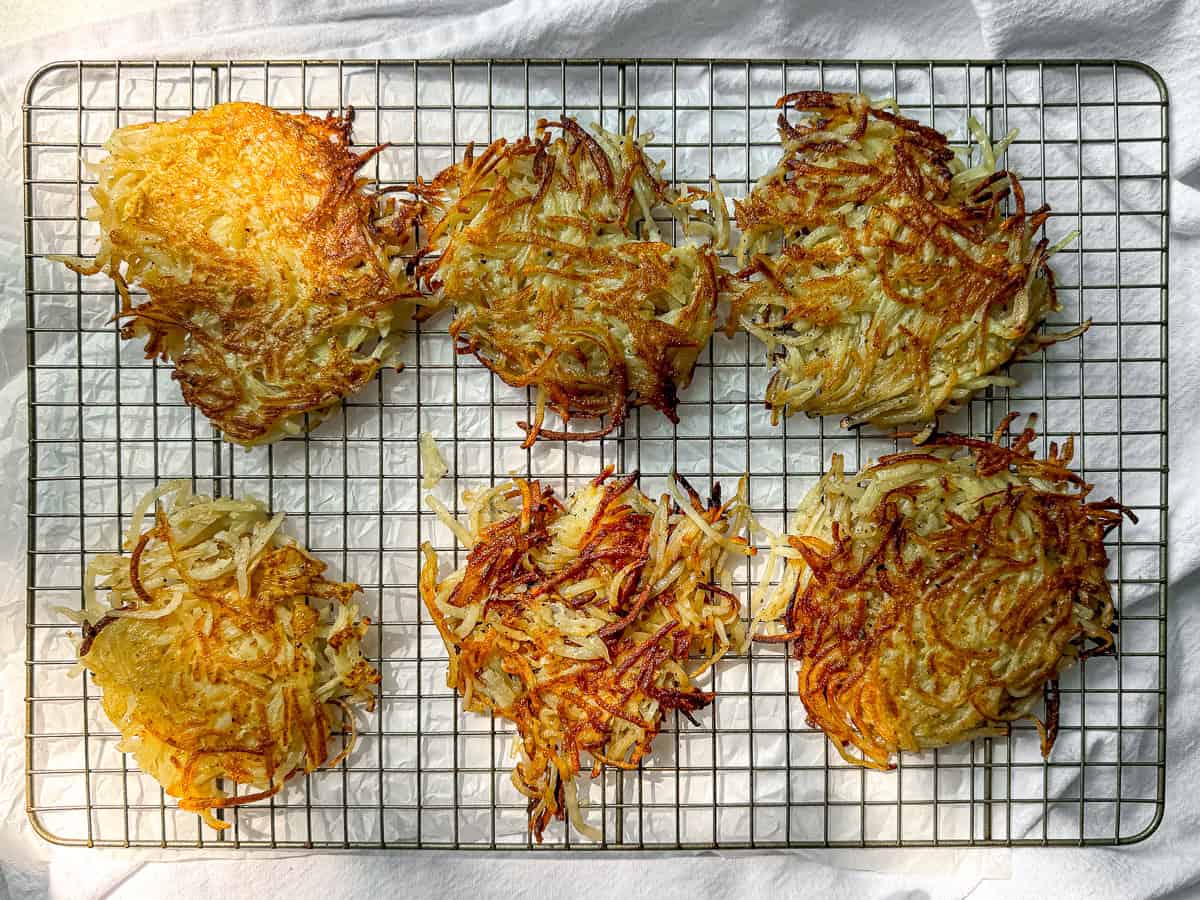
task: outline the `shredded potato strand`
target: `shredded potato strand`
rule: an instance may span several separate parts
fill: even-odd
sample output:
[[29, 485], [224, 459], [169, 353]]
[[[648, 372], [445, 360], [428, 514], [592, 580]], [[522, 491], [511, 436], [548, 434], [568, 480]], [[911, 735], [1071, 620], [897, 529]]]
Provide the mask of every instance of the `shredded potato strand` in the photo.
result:
[[[1035, 335], [1039, 323], [1058, 306], [1049, 258], [1054, 251], [1038, 233], [1050, 214], [1048, 206], [1027, 211], [1021, 182], [1012, 172], [996, 171], [996, 156], [1009, 140], [993, 148], [977, 122], [971, 125], [983, 159], [974, 167], [949, 147], [945, 136], [860, 95], [807, 91], [786, 96], [776, 104], [802, 114], [798, 125], [779, 115], [783, 154], [777, 166], [760, 179], [746, 201], [735, 201], [735, 217], [742, 234], [738, 250], [741, 273], [728, 328], [742, 325], [765, 344], [773, 373], [765, 397], [775, 419], [798, 412], [842, 416], [846, 426], [869, 422], [881, 427], [932, 421], [939, 412], [955, 410], [976, 390], [1012, 382], [996, 371], [1013, 358], [1077, 335], [1088, 326], [1055, 335]], [[1000, 204], [1011, 195], [1015, 212], [1006, 218]]]
[[351, 152], [351, 119], [285, 114], [254, 103], [225, 103], [176, 121], [130, 125], [114, 131], [104, 146], [108, 155], [94, 168], [98, 179], [89, 216], [99, 225], [100, 244], [93, 258], [61, 258], [76, 273], [109, 275], [121, 294], [122, 337], [146, 339], [145, 357], [171, 360], [185, 400], [202, 411], [231, 441], [248, 446], [275, 440], [315, 424], [340, 400], [369, 382], [381, 365], [391, 364], [390, 336], [411, 304], [424, 302], [406, 277], [404, 253], [411, 253], [412, 229], [419, 205], [368, 192], [358, 170], [383, 147], [359, 155]]
[[419, 440], [419, 448], [422, 471], [422, 488], [431, 489], [437, 486], [449, 471], [448, 465], [432, 433], [427, 431], [421, 433]]
[[[85, 578], [87, 607], [74, 617], [84, 626], [78, 657], [101, 691], [104, 711], [123, 736], [120, 745], [186, 809], [198, 812], [212, 828], [228, 828], [211, 811], [273, 795], [295, 774], [310, 772], [338, 758], [330, 739], [345, 728], [354, 731], [352, 704], [373, 708], [379, 675], [364, 658], [360, 646], [369, 624], [351, 599], [358, 586], [324, 579], [325, 565], [278, 533], [282, 515], [272, 517], [254, 500], [214, 499], [193, 494], [187, 481], [160, 486], [140, 503], [125, 544], [131, 555], [100, 555], [90, 563]], [[219, 784], [220, 778], [256, 789], [250, 794], [230, 798]], [[153, 528], [140, 532], [146, 510], [168, 496], [169, 506], [156, 508]], [[96, 584], [106, 593], [105, 603], [97, 599]]]
[[529, 801], [530, 829], [539, 841], [550, 821], [568, 816], [578, 831], [593, 836], [575, 798], [575, 780], [590, 755], [593, 777], [606, 765], [632, 769], [648, 753], [665, 715], [676, 709], [689, 719], [715, 697], [697, 686], [697, 679], [730, 649], [745, 643], [739, 603], [732, 592], [733, 564], [741, 545], [730, 541], [750, 525], [745, 478], [732, 500], [703, 502], [688, 488], [690, 511], [713, 531], [711, 536], [665, 494], [656, 504], [640, 492], [632, 475], [614, 480], [610, 469], [562, 503], [540, 482], [518, 480], [467, 498], [472, 539], [466, 564], [439, 582], [437, 555], [427, 543], [420, 581], [422, 596], [449, 652], [448, 685], [462, 694], [465, 710], [498, 715], [515, 723], [519, 738], [513, 783]]
[[1108, 651], [1114, 643], [1114, 612], [1106, 571], [1105, 533], [1120, 523], [1123, 510], [1114, 500], [1087, 502], [1090, 487], [1069, 469], [1071, 445], [1051, 446], [1045, 459], [1034, 457], [1032, 424], [1004, 447], [1010, 415], [991, 442], [938, 434], [919, 450], [886, 456], [854, 477], [844, 474], [840, 455], [798, 507], [789, 535], [771, 551], [783, 570], [754, 619], [769, 624], [755, 639], [790, 643], [800, 665], [799, 692], [811, 722], [826, 733], [849, 762], [889, 769], [894, 755], [1005, 732], [1013, 720], [1029, 717], [1038, 724], [1048, 756], [1058, 727], [1053, 689], [1043, 722], [1032, 713], [1047, 686], [1080, 657]]
[[[621, 425], [631, 406], [650, 405], [675, 421], [676, 393], [689, 383], [697, 357], [714, 330], [721, 276], [713, 249], [689, 243], [673, 248], [662, 241], [653, 213], [677, 217], [688, 233], [718, 244], [729, 235], [720, 191], [707, 193], [712, 214], [706, 216], [674, 193], [660, 176], [661, 162], [651, 162], [633, 131], [618, 136], [565, 119], [560, 123], [539, 122], [535, 135], [514, 142], [498, 139], [478, 155], [470, 148], [464, 160], [443, 171], [430, 184], [413, 187], [428, 204], [422, 221], [428, 236], [417, 275], [456, 308], [450, 330], [459, 353], [473, 355], [511, 386], [536, 388], [537, 415], [532, 423], [521, 423], [528, 446], [538, 439], [597, 439]], [[607, 421], [592, 432], [557, 431], [543, 427], [547, 406], [565, 422], [574, 416]]]

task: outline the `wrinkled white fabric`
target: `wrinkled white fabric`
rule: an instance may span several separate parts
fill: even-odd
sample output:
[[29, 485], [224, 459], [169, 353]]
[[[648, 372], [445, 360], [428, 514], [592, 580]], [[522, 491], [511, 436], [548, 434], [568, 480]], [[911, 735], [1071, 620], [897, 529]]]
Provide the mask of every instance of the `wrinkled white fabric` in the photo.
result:
[[[737, 896], [767, 894], [862, 896], [1088, 896], [1092, 898], [1190, 895], [1200, 888], [1200, 791], [1200, 724], [1191, 712], [1200, 684], [1200, 608], [1200, 472], [1190, 443], [1200, 424], [1200, 363], [1192, 348], [1200, 338], [1200, 313], [1190, 294], [1200, 276], [1200, 132], [1193, 127], [1200, 109], [1192, 79], [1200, 75], [1200, 3], [1195, 0], [1046, 0], [1034, 5], [1011, 0], [921, 0], [906, 4], [869, 0], [770, 2], [757, 5], [668, 0], [531, 2], [302, 2], [235, 0], [226, 3], [139, 1], [136, 15], [111, 1], [17, 15], [18, 31], [0, 37], [0, 292], [0, 470], [7, 473], [0, 490], [0, 647], [0, 897], [198, 894], [217, 896], [467, 895], [528, 896]], [[25, 357], [21, 201], [21, 98], [25, 82], [39, 65], [57, 59], [132, 57], [321, 57], [653, 56], [909, 58], [1082, 57], [1138, 59], [1161, 71], [1171, 91], [1171, 551], [1168, 783], [1166, 820], [1151, 840], [1131, 848], [1066, 850], [647, 854], [597, 857], [410, 853], [336, 854], [206, 854], [70, 850], [49, 847], [32, 835], [24, 815], [25, 406]]]

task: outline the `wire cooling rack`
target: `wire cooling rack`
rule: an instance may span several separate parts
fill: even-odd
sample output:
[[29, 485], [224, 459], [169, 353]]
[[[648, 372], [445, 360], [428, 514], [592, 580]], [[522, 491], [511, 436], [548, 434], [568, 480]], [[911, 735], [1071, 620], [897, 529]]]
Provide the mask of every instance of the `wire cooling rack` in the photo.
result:
[[[741, 197], [778, 156], [773, 102], [786, 91], [823, 88], [895, 96], [908, 113], [966, 143], [971, 114], [997, 136], [1019, 128], [1006, 163], [1022, 175], [1030, 203], [1051, 202], [1050, 238], [1080, 234], [1055, 260], [1063, 306], [1054, 324], [1094, 320], [1087, 334], [1010, 367], [1018, 386], [988, 391], [945, 426], [985, 435], [1009, 409], [1038, 413], [1048, 440], [1077, 436], [1076, 464], [1101, 497], [1114, 495], [1140, 516], [1108, 539], [1120, 630], [1118, 654], [1090, 659], [1062, 679], [1061, 732], [1049, 762], [1042, 761], [1033, 727], [1018, 724], [1010, 736], [903, 758], [893, 773], [848, 767], [806, 720], [796, 697], [793, 664], [778, 647], [762, 646], [720, 664], [712, 681], [719, 697], [696, 726], [672, 720], [639, 770], [606, 773], [588, 785], [586, 818], [604, 831], [600, 842], [551, 827], [544, 847], [621, 848], [1130, 843], [1146, 838], [1160, 822], [1164, 802], [1167, 446], [1167, 98], [1162, 80], [1143, 65], [1111, 61], [887, 62], [656, 60], [484, 61], [70, 62], [42, 68], [28, 85], [24, 116], [29, 425], [27, 797], [37, 831], [53, 842], [101, 846], [529, 848], [524, 801], [509, 783], [508, 727], [462, 710], [445, 683], [445, 652], [417, 597], [418, 543], [427, 539], [459, 563], [452, 537], [420, 503], [418, 433], [428, 430], [440, 441], [454, 473], [435, 492], [449, 504], [466, 488], [527, 471], [567, 491], [612, 462], [656, 493], [673, 467], [701, 486], [749, 472], [755, 513], [776, 529], [835, 450], [852, 466], [895, 448], [889, 437], [798, 417], [774, 428], [762, 403], [767, 373], [749, 336], [715, 337], [681, 399], [678, 427], [651, 412], [635, 413], [621, 431], [593, 446], [545, 445], [523, 451], [515, 421], [529, 416], [530, 397], [501, 384], [471, 359], [454, 357], [443, 317], [412, 328], [401, 349], [407, 368], [384, 374], [308, 435], [249, 452], [228, 445], [182, 400], [166, 366], [143, 360], [140, 342], [121, 342], [112, 319], [119, 299], [103, 277], [80, 278], [45, 258], [93, 247], [88, 168], [114, 126], [179, 117], [222, 100], [254, 100], [290, 111], [356, 110], [354, 137], [361, 148], [392, 142], [371, 164], [384, 185], [430, 177], [475, 142], [525, 133], [542, 117], [573, 115], [614, 129], [633, 115], [678, 183], [701, 183], [714, 172], [730, 197]], [[81, 575], [91, 554], [115, 551], [135, 500], [160, 479], [189, 477], [200, 490], [260, 497], [289, 515], [291, 532], [364, 590], [363, 605], [373, 620], [368, 651], [383, 676], [380, 705], [362, 721], [358, 746], [343, 766], [296, 781], [271, 801], [226, 811], [233, 827], [219, 834], [202, 827], [122, 754], [92, 686], [71, 674], [72, 650], [58, 606], [79, 607]], [[738, 575], [744, 590], [756, 573], [749, 562]]]

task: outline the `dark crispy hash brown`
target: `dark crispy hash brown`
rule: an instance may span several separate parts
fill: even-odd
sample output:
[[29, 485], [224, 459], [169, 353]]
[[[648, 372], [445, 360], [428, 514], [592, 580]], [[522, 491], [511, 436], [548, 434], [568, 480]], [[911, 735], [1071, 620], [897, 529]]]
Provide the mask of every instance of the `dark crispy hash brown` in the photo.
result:
[[[521, 423], [529, 445], [538, 439], [586, 440], [599, 438], [621, 425], [632, 406], [650, 405], [676, 422], [677, 391], [689, 383], [696, 359], [714, 329], [718, 292], [718, 266], [712, 251], [689, 245], [673, 248], [662, 241], [652, 213], [662, 209], [686, 219], [678, 200], [631, 132], [619, 137], [596, 127], [591, 133], [570, 118], [559, 123], [539, 122], [535, 135], [512, 142], [499, 138], [478, 155], [469, 147], [464, 159], [415, 189], [428, 203], [423, 219], [428, 238], [422, 253], [440, 253], [417, 269], [420, 276], [456, 308], [450, 331], [460, 354], [472, 354], [510, 386], [536, 388], [537, 408], [534, 423]], [[584, 432], [545, 429], [542, 424], [547, 404], [566, 423], [571, 417], [608, 418], [601, 428]]]
[[[357, 172], [380, 148], [360, 155], [350, 150], [351, 119], [285, 114], [255, 103], [227, 103], [177, 121], [131, 125], [115, 131], [105, 145], [108, 155], [97, 167], [99, 182], [91, 191], [97, 206], [88, 214], [100, 227], [100, 246], [94, 258], [63, 260], [76, 272], [111, 276], [122, 297], [123, 338], [146, 337], [146, 356], [171, 360], [185, 400], [208, 416], [231, 441], [246, 445], [265, 443], [302, 429], [305, 413], [320, 414], [368, 382], [391, 355], [386, 338], [407, 303], [417, 296], [405, 277], [403, 253], [410, 240], [414, 206], [381, 199], [367, 190]], [[149, 297], [135, 299], [129, 288], [142, 288]]]
[[636, 487], [636, 474], [612, 480], [609, 470], [562, 502], [542, 483], [520, 479], [468, 497], [468, 528], [444, 516], [470, 550], [465, 565], [439, 583], [437, 557], [428, 543], [420, 581], [422, 597], [441, 634], [449, 655], [448, 685], [461, 694], [465, 710], [498, 715], [515, 723], [519, 737], [518, 760], [512, 776], [515, 787], [528, 798], [530, 829], [539, 841], [551, 820], [567, 816], [581, 833], [598, 838], [600, 833], [582, 820], [574, 784], [588, 754], [593, 778], [607, 765], [632, 769], [648, 753], [666, 715], [675, 710], [688, 719], [715, 698], [695, 683], [730, 647], [742, 644], [743, 629], [732, 585], [731, 556], [751, 553], [740, 534], [749, 523], [745, 481], [731, 501], [703, 503], [690, 486], [653, 502]]
[[[270, 797], [295, 775], [334, 765], [351, 751], [354, 731], [354, 704], [373, 708], [378, 674], [363, 657], [359, 644], [369, 624], [351, 599], [358, 586], [326, 580], [325, 565], [279, 534], [282, 513], [272, 517], [254, 500], [216, 499], [192, 495], [187, 482], [172, 482], [152, 491], [136, 508], [125, 547], [129, 555], [100, 555], [89, 565], [84, 584], [86, 608], [71, 614], [84, 626], [78, 659], [100, 689], [103, 710], [122, 735], [120, 749], [133, 754], [140, 768], [214, 828], [228, 828], [212, 811]], [[254, 789], [232, 798], [219, 784], [221, 779]], [[335, 754], [333, 738], [347, 728], [351, 738]], [[156, 503], [164, 494], [173, 496], [168, 510]], [[155, 524], [141, 533], [142, 520], [151, 514]], [[97, 582], [108, 593], [103, 603], [96, 595]]]
[[[994, 149], [980, 126], [970, 121], [983, 159], [972, 167], [949, 147], [945, 136], [861, 95], [807, 91], [784, 96], [776, 104], [801, 114], [796, 124], [779, 115], [783, 154], [776, 168], [759, 180], [747, 200], [735, 203], [736, 220], [743, 233], [738, 253], [743, 285], [729, 325], [742, 324], [766, 344], [773, 373], [765, 397], [777, 422], [780, 414], [840, 415], [847, 426], [868, 422], [881, 426], [930, 421], [941, 411], [953, 411], [977, 389], [1013, 382], [996, 371], [1013, 358], [1079, 333], [1082, 329], [1051, 336], [1034, 334], [1038, 324], [1058, 306], [1049, 258], [1056, 249], [1037, 234], [1051, 213], [1047, 206], [1027, 211], [1022, 185], [1014, 173], [996, 169], [996, 157], [1012, 136]], [[1011, 195], [1013, 212], [1006, 218], [1000, 206]]]
[[[781, 556], [787, 566], [756, 619], [779, 623], [759, 641], [789, 642], [800, 664], [799, 693], [812, 723], [822, 729], [848, 761], [875, 768], [890, 768], [893, 755], [1006, 732], [1011, 721], [1033, 717], [1041, 733], [1043, 754], [1048, 755], [1057, 734], [1058, 674], [1081, 658], [1110, 650], [1114, 642], [1114, 612], [1106, 571], [1105, 533], [1120, 523], [1122, 509], [1113, 499], [1088, 503], [1089, 485], [1067, 468], [1073, 452], [1070, 439], [1060, 450], [1053, 442], [1045, 459], [1034, 458], [1032, 426], [1003, 447], [1011, 416], [998, 428], [992, 441], [937, 434], [921, 449], [885, 456], [856, 476], [846, 476], [836, 453], [829, 470], [799, 506], [789, 536], [777, 546], [765, 582]], [[1045, 721], [1038, 721], [1032, 710], [1049, 685]]]

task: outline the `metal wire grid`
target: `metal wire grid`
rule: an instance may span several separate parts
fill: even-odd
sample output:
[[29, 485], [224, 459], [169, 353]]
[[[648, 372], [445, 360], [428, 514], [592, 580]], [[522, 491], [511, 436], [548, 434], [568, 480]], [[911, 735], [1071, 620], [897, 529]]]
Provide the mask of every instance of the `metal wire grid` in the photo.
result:
[[[879, 773], [846, 766], [806, 721], [795, 694], [794, 666], [776, 647], [758, 647], [717, 667], [718, 699], [696, 727], [673, 720], [639, 771], [605, 773], [589, 785], [587, 816], [605, 835], [595, 843], [556, 825], [542, 847], [625, 848], [1130, 843], [1146, 838], [1160, 822], [1164, 802], [1167, 443], [1167, 99], [1160, 77], [1139, 64], [1109, 61], [887, 62], [656, 60], [487, 61], [73, 62], [46, 66], [29, 83], [25, 106], [24, 168], [29, 397], [27, 800], [33, 825], [49, 841], [96, 846], [535, 848], [526, 834], [524, 801], [508, 783], [507, 726], [462, 711], [445, 684], [445, 652], [416, 595], [417, 545], [427, 539], [458, 564], [452, 536], [420, 504], [417, 434], [430, 429], [447, 451], [453, 474], [436, 492], [449, 504], [466, 488], [527, 471], [568, 491], [607, 464], [642, 473], [643, 490], [659, 491], [673, 467], [702, 485], [750, 473], [754, 511], [777, 528], [835, 450], [852, 466], [896, 447], [880, 433], [798, 418], [774, 428], [761, 404], [767, 373], [750, 337], [714, 338], [680, 404], [678, 427], [648, 411], [596, 446], [543, 445], [522, 451], [515, 421], [529, 415], [530, 397], [505, 387], [472, 360], [454, 357], [443, 317], [412, 328], [402, 348], [405, 370], [386, 373], [307, 436], [248, 452], [223, 443], [204, 418], [183, 405], [167, 366], [147, 362], [111, 321], [119, 300], [105, 279], [78, 277], [45, 259], [50, 252], [82, 253], [92, 244], [87, 170], [113, 126], [177, 117], [224, 100], [258, 100], [292, 112], [356, 109], [355, 141], [394, 143], [374, 161], [376, 179], [388, 185], [431, 176], [473, 142], [528, 132], [539, 117], [568, 114], [616, 128], [630, 116], [657, 135], [650, 149], [679, 183], [702, 183], [712, 171], [731, 197], [741, 197], [777, 157], [773, 101], [788, 90], [827, 88], [896, 96], [906, 112], [967, 142], [966, 117], [974, 114], [995, 136], [1019, 127], [1007, 164], [1022, 174], [1031, 203], [1052, 202], [1051, 239], [1077, 229], [1080, 237], [1056, 258], [1066, 325], [1093, 318], [1088, 334], [1010, 367], [1018, 386], [988, 392], [947, 424], [983, 435], [1010, 409], [1040, 413], [1046, 440], [1075, 435], [1079, 470], [1140, 515], [1109, 539], [1120, 626], [1119, 654], [1090, 660], [1063, 678], [1061, 736], [1049, 763], [1041, 760], [1033, 727], [1018, 725], [1010, 737], [901, 758], [897, 772]], [[79, 607], [82, 572], [92, 554], [116, 550], [134, 502], [153, 482], [187, 476], [202, 490], [260, 497], [289, 514], [292, 533], [364, 589], [363, 604], [373, 621], [369, 653], [384, 676], [379, 709], [362, 724], [359, 746], [343, 766], [296, 781], [271, 801], [228, 811], [231, 830], [207, 831], [122, 754], [92, 686], [68, 675], [73, 653], [57, 606]], [[748, 563], [738, 576], [745, 592], [756, 574]]]

